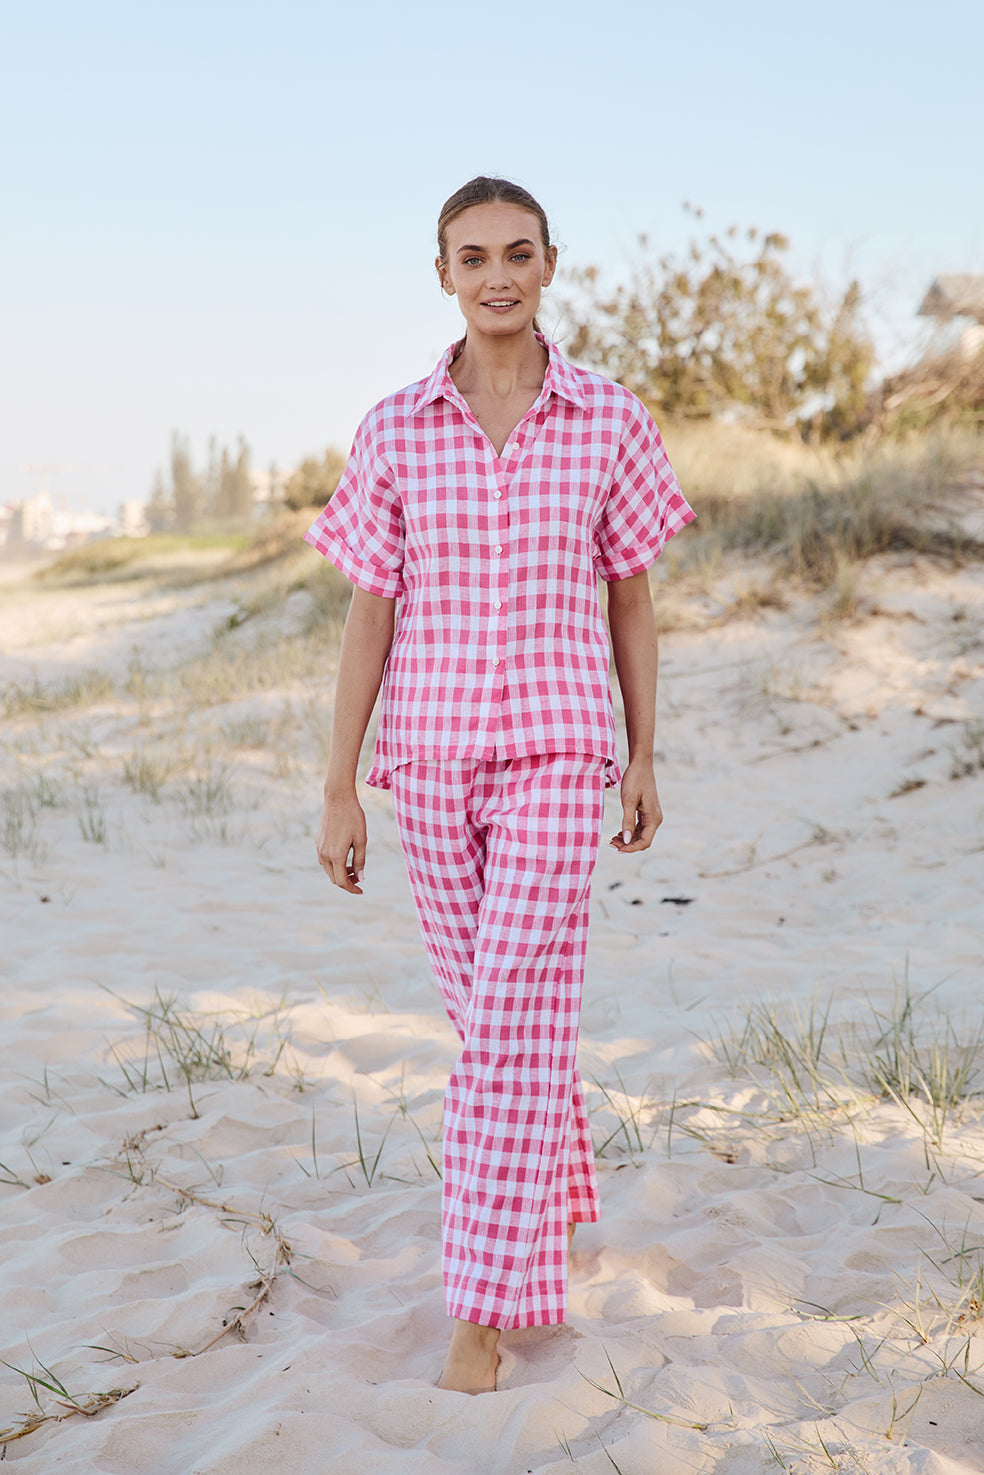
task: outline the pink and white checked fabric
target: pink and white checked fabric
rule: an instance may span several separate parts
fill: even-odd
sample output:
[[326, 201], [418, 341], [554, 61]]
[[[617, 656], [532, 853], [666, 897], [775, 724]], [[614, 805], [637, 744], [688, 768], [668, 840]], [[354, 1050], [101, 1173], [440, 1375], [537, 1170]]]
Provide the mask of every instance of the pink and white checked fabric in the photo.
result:
[[563, 1322], [567, 1287], [567, 1222], [594, 1220], [599, 1216], [597, 1181], [583, 1093], [575, 1065], [592, 872], [596, 861], [603, 813], [605, 766], [601, 758], [546, 755], [512, 760], [414, 761], [392, 772], [393, 801], [422, 932], [447, 1010], [463, 1041], [446, 1093], [443, 1154], [443, 1261], [448, 1310], [453, 1317], [504, 1329]]
[[304, 537], [357, 585], [378, 596], [400, 598], [395, 634], [385, 673], [375, 756], [366, 782], [385, 789], [396, 766], [417, 758], [487, 758], [565, 752], [604, 758], [610, 786], [619, 780], [609, 676], [609, 645], [598, 596], [597, 575], [610, 582], [643, 571], [655, 561], [667, 539], [694, 518], [667, 460], [657, 427], [642, 403], [623, 386], [567, 363], [555, 345], [537, 334], [550, 356], [542, 391], [499, 457], [447, 372], [457, 345], [449, 347], [429, 377], [380, 401], [360, 425], [344, 475], [333, 497]]

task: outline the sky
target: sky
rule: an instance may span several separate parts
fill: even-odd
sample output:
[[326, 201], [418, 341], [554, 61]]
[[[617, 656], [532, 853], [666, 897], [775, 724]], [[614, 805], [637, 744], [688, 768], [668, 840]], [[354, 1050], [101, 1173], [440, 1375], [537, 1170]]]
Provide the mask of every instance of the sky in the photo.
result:
[[[920, 335], [915, 309], [935, 273], [983, 270], [984, 8], [980, 1], [830, 0], [823, 4], [568, 0], [496, 5], [280, 0], [170, 0], [166, 6], [102, 0], [0, 0], [0, 504], [46, 488], [60, 505], [111, 512], [124, 498], [146, 499], [176, 428], [189, 437], [195, 463], [204, 462], [209, 434], [228, 446], [245, 435], [256, 467], [288, 467], [332, 444], [346, 450], [359, 419], [380, 397], [427, 374], [462, 322], [434, 274], [435, 222], [443, 200], [475, 173], [499, 173], [523, 183], [545, 206], [561, 251], [555, 298], [568, 268], [595, 263], [613, 283], [626, 273], [644, 232], [654, 252], [681, 250], [692, 228], [682, 203], [704, 208], [703, 227], [754, 226], [787, 234], [798, 274], [837, 285], [857, 275], [867, 290], [872, 327], [886, 363], [900, 362]], [[563, 321], [547, 298], [541, 320], [562, 345]]]

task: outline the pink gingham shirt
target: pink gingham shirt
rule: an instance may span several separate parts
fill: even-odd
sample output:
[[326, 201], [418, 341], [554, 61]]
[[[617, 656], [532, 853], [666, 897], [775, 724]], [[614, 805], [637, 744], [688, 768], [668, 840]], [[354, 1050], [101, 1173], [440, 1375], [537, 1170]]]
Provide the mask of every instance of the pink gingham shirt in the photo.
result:
[[596, 577], [612, 582], [639, 573], [653, 564], [667, 540], [695, 517], [678, 486], [653, 419], [640, 400], [618, 383], [570, 364], [550, 341], [537, 334], [550, 357], [541, 394], [514, 430], [500, 458], [448, 373], [458, 344], [450, 345], [429, 377], [381, 400], [362, 421], [338, 489], [304, 538], [362, 590], [399, 600], [394, 639], [385, 669], [375, 752], [367, 783], [387, 789], [393, 769], [414, 759], [491, 759], [563, 752], [604, 758], [609, 787], [619, 781], [609, 669], [610, 653]]

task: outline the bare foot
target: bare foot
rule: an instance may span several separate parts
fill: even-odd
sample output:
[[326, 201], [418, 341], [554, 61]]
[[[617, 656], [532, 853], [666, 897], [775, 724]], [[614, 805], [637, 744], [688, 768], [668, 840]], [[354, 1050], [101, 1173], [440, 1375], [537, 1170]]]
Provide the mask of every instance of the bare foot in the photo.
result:
[[474, 1394], [495, 1390], [497, 1371], [500, 1359], [496, 1349], [500, 1333], [497, 1328], [486, 1327], [455, 1318], [451, 1341], [443, 1371], [437, 1385], [441, 1389]]

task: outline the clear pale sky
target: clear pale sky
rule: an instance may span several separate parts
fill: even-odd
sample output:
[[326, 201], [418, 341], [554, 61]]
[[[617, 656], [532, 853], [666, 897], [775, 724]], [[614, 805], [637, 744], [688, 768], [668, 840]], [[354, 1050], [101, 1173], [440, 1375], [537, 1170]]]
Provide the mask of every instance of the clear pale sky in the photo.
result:
[[[346, 448], [360, 416], [380, 396], [427, 373], [460, 326], [433, 273], [435, 215], [444, 199], [474, 173], [501, 173], [523, 182], [545, 205], [567, 266], [596, 262], [616, 280], [644, 230], [657, 251], [681, 248], [690, 230], [681, 202], [703, 205], [709, 226], [755, 225], [791, 236], [798, 270], [839, 282], [856, 273], [870, 291], [878, 343], [892, 356], [920, 331], [913, 310], [936, 272], [984, 270], [984, 192], [982, 188], [984, 7], [978, 0], [745, 3], [549, 3], [479, 5], [171, 0], [166, 5], [98, 0], [0, 2], [0, 127], [3, 139], [0, 502], [31, 494], [40, 480], [22, 466], [50, 466], [51, 495], [68, 506], [112, 510], [124, 497], [146, 498], [175, 426], [189, 434], [199, 463], [210, 431], [230, 445], [242, 431], [259, 466], [292, 464], [332, 442]], [[544, 326], [562, 335], [548, 308]]]

